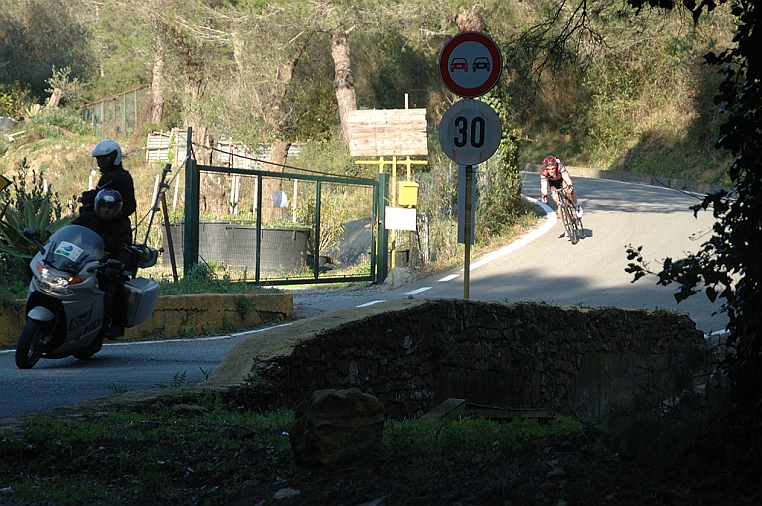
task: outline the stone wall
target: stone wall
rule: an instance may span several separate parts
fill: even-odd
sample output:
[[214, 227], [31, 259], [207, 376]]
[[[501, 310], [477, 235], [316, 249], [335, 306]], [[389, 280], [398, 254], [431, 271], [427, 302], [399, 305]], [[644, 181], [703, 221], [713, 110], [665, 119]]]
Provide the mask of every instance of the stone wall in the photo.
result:
[[[316, 389], [356, 387], [381, 399], [388, 416], [397, 418], [420, 415], [450, 397], [463, 398], [472, 403], [506, 407], [548, 409], [596, 422], [615, 403], [624, 403], [643, 389], [667, 399], [693, 385], [694, 375], [685, 373], [689, 365], [699, 373], [706, 361], [704, 336], [686, 315], [660, 311], [562, 307], [531, 303], [503, 304], [451, 299], [418, 299], [383, 303], [369, 308], [344, 310], [298, 322], [269, 336], [269, 341], [258, 335], [257, 342], [242, 343], [227, 355], [241, 367], [270, 382], [296, 400], [309, 398]], [[229, 378], [232, 365], [223, 363], [219, 373]]]

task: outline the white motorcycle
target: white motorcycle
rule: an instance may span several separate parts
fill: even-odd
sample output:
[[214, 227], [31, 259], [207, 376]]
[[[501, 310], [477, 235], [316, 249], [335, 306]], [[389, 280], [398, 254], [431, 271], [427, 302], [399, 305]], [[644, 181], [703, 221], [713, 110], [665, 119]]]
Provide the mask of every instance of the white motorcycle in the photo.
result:
[[[37, 245], [38, 251], [30, 263], [33, 276], [28, 289], [25, 310], [28, 319], [18, 341], [15, 357], [16, 365], [22, 369], [32, 368], [40, 358], [58, 359], [73, 355], [76, 359], [85, 360], [101, 350], [104, 334], [104, 293], [98, 286], [98, 275], [123, 275], [121, 261], [105, 259], [104, 242], [100, 235], [90, 229], [77, 225], [66, 225], [54, 233], [46, 245], [41, 244], [34, 229], [25, 229], [23, 234]], [[159, 296], [159, 285], [151, 279], [133, 277], [125, 282], [127, 306], [127, 327], [133, 327], [145, 322], [151, 317]], [[159, 250], [135, 242], [132, 246], [141, 269], [155, 265]]]

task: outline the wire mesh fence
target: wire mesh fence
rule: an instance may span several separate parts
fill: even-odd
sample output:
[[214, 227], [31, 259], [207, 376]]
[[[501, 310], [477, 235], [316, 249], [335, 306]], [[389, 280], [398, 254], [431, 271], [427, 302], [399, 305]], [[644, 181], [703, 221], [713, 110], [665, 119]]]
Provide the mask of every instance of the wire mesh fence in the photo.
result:
[[149, 87], [141, 87], [102, 100], [85, 105], [82, 110], [82, 119], [93, 127], [98, 134], [104, 137], [115, 137], [132, 134], [140, 123], [141, 111], [145, 105], [148, 97]]

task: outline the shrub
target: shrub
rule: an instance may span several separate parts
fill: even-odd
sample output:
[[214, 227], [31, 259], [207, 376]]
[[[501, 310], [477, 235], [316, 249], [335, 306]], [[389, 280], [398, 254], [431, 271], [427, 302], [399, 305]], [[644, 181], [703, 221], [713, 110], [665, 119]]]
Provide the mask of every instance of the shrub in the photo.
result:
[[26, 265], [36, 252], [36, 245], [23, 236], [23, 230], [28, 227], [34, 229], [43, 243], [58, 229], [73, 219], [74, 201], [65, 207], [58, 195], [46, 186], [42, 173], [30, 169], [25, 157], [18, 164], [17, 174], [13, 176], [11, 186], [3, 191], [0, 195], [4, 202], [0, 211], [0, 279], [6, 288], [17, 282], [28, 283], [32, 276]]

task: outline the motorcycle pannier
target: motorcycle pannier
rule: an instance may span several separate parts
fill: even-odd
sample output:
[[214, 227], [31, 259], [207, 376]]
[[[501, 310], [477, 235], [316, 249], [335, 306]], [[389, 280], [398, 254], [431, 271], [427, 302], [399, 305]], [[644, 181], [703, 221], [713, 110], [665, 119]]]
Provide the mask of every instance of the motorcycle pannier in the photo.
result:
[[145, 278], [137, 277], [126, 282], [125, 287], [127, 299], [127, 327], [133, 327], [141, 324], [148, 320], [152, 315], [159, 295], [159, 286], [156, 282]]

